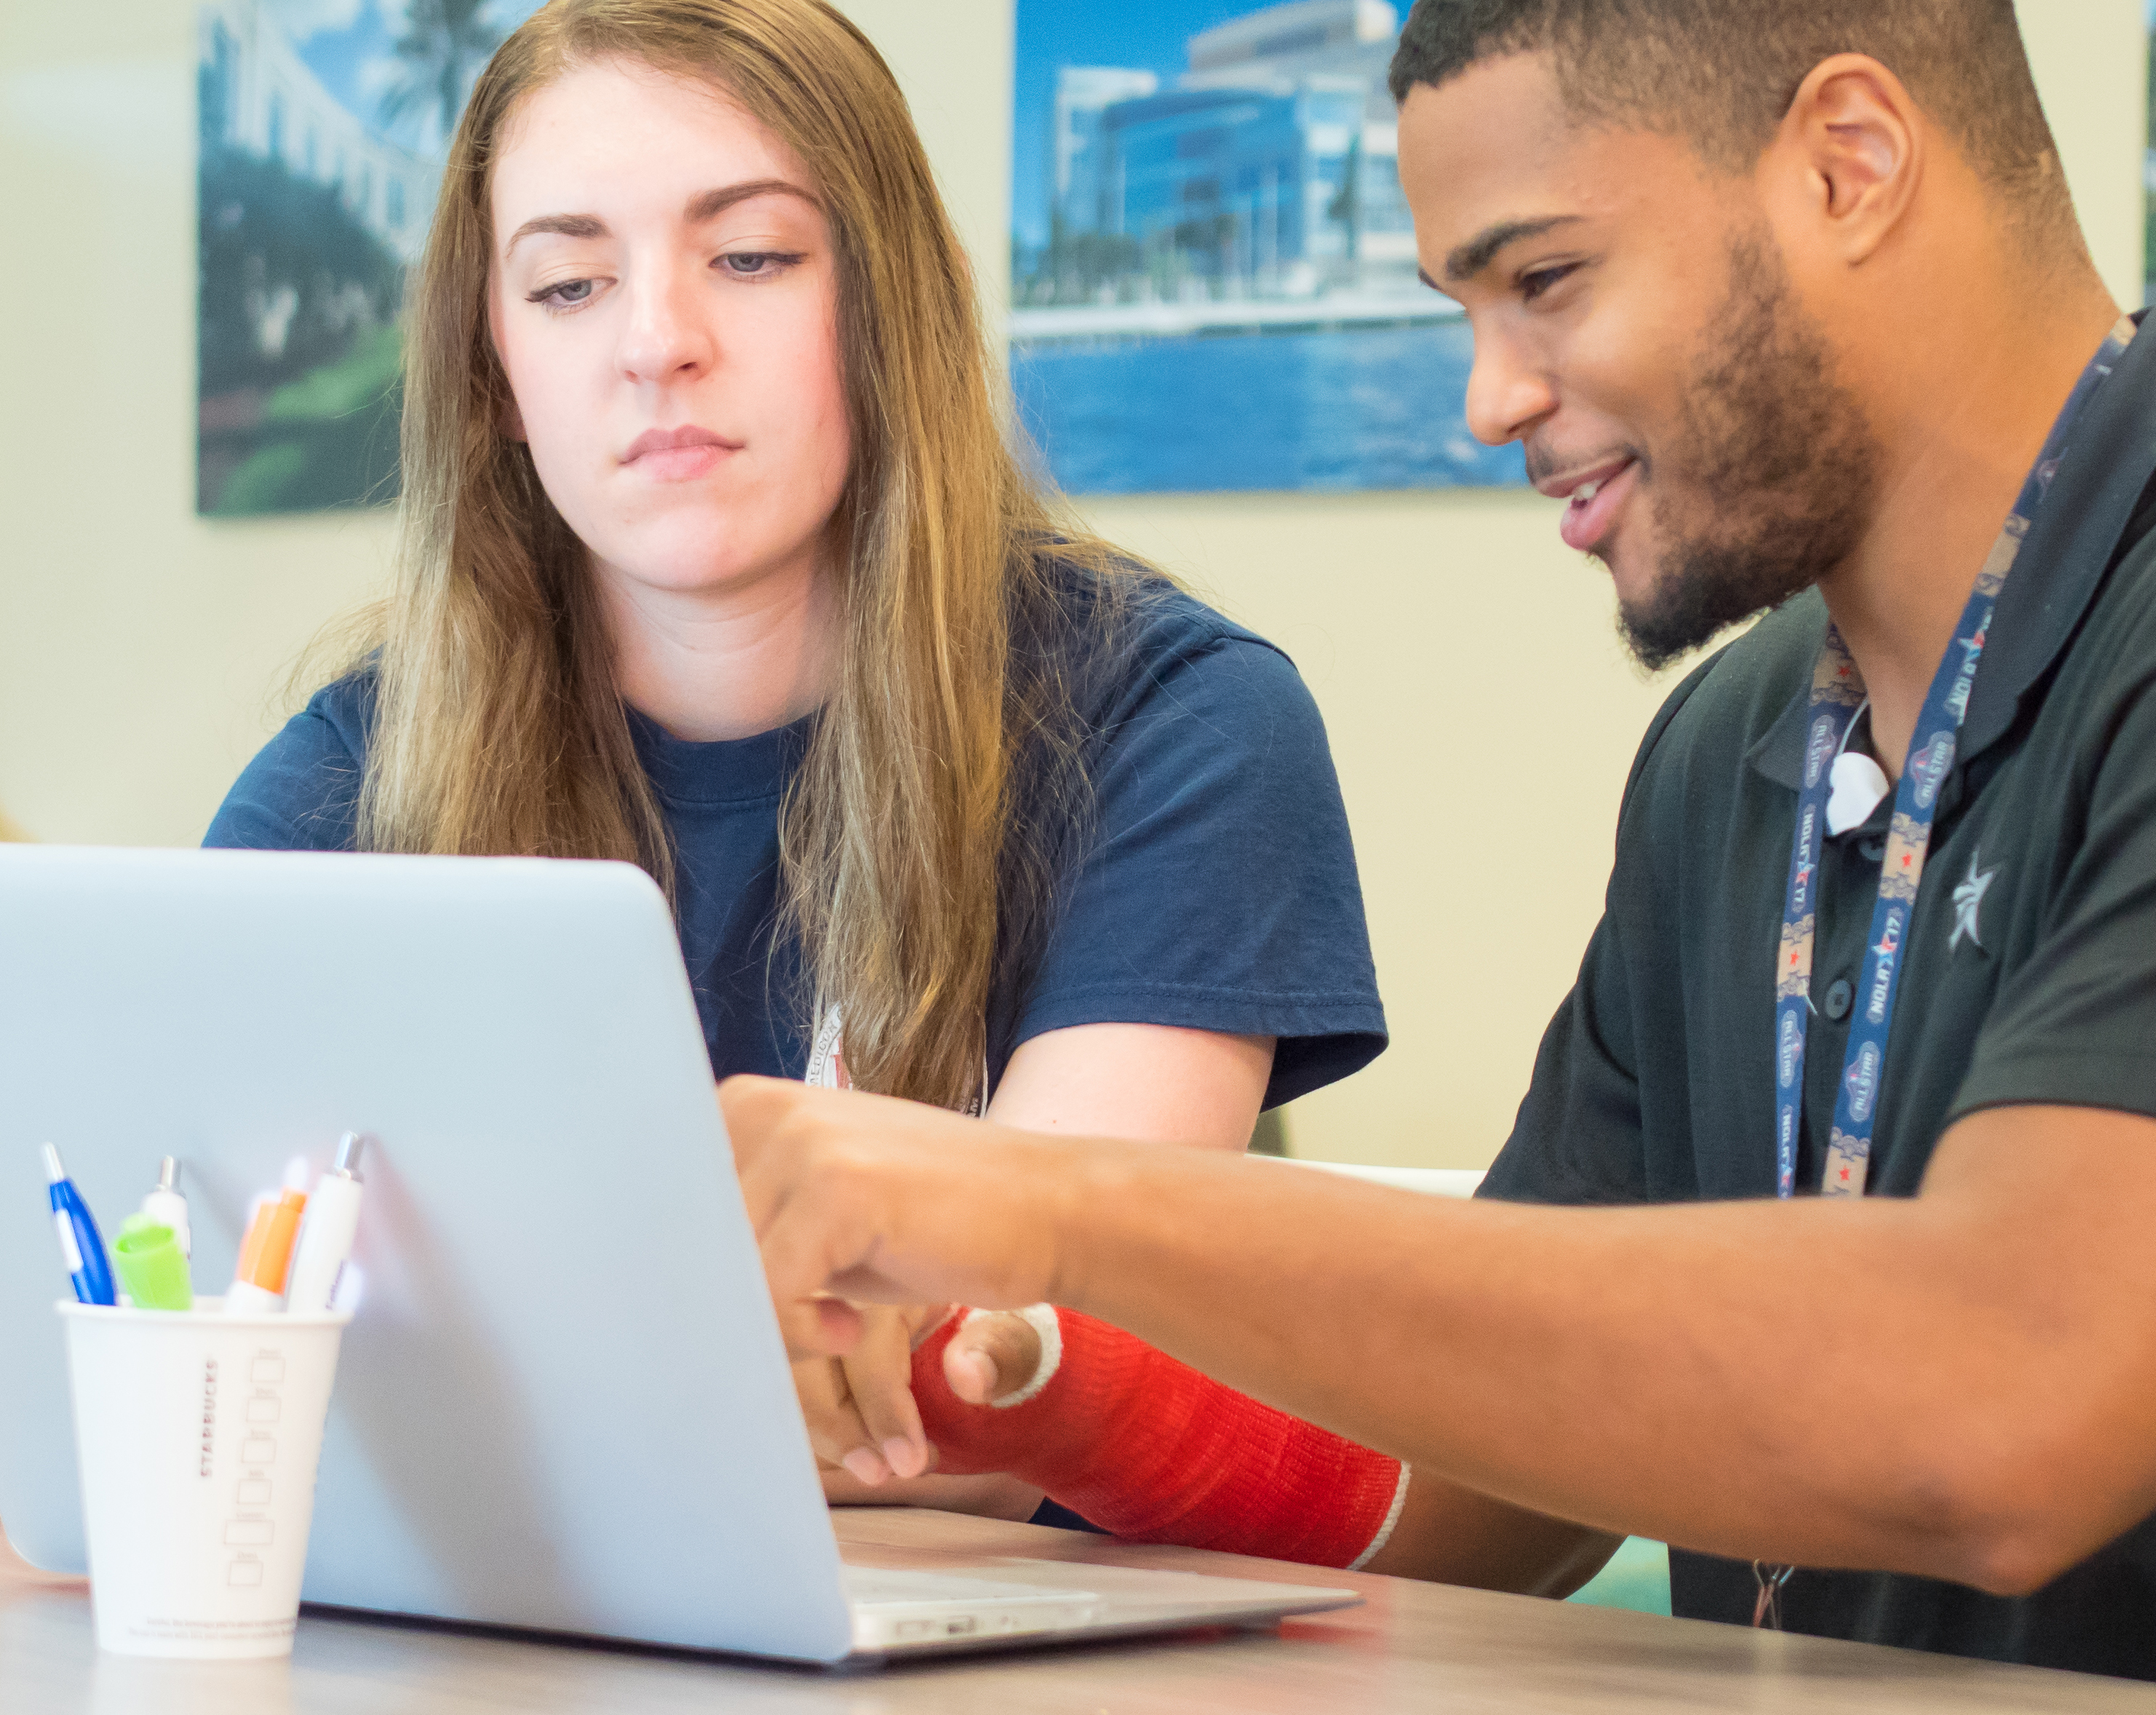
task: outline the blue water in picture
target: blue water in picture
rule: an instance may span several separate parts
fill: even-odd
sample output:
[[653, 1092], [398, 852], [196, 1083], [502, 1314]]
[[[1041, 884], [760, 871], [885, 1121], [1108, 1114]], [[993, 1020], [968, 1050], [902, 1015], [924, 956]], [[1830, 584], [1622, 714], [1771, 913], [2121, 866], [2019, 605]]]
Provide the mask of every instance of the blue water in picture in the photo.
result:
[[1464, 401], [1473, 347], [1465, 321], [1399, 328], [1013, 347], [1011, 374], [1021, 416], [1061, 489], [1074, 495], [1164, 491], [1397, 489], [1515, 484], [1525, 480], [1518, 447], [1492, 449], [1476, 442], [1464, 422]]

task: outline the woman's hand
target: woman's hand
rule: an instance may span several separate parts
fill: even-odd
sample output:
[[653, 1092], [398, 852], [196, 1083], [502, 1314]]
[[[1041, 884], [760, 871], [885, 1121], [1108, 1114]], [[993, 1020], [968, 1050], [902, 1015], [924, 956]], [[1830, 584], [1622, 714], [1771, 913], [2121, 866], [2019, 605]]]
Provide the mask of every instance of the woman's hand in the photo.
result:
[[[1033, 1322], [1017, 1312], [973, 1313], [946, 1346], [942, 1360], [943, 1379], [957, 1398], [971, 1404], [988, 1404], [1024, 1389], [1033, 1384], [1042, 1360], [1041, 1335]], [[932, 1323], [921, 1332], [922, 1339], [937, 1325]]]
[[876, 1487], [860, 1483], [843, 1469], [826, 1468], [821, 1473], [826, 1502], [830, 1506], [909, 1507], [1022, 1522], [1031, 1521], [1045, 1497], [1043, 1490], [1008, 1474], [953, 1476], [932, 1473], [912, 1479], [894, 1477]]

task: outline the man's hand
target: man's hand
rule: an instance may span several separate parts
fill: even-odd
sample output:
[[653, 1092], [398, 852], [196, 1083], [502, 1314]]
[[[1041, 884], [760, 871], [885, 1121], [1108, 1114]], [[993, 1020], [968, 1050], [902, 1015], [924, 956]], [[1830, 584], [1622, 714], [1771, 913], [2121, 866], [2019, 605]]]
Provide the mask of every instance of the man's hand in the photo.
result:
[[[803, 1359], [793, 1365], [797, 1390], [814, 1453], [824, 1466], [844, 1471], [865, 1488], [875, 1489], [891, 1479], [915, 1479], [935, 1469], [935, 1452], [927, 1441], [911, 1389], [912, 1349], [950, 1315], [967, 1313], [946, 1306], [895, 1307], [855, 1307], [862, 1319], [862, 1337], [843, 1359]], [[1022, 1316], [1000, 1311], [975, 1317], [961, 1328], [944, 1350], [944, 1378], [957, 1398], [983, 1404], [1026, 1387], [1040, 1364], [1040, 1333]]]
[[[826, 1468], [823, 1473], [825, 1497], [833, 1505], [903, 1505], [1022, 1522], [1032, 1519], [1045, 1497], [1041, 1489], [1009, 1475], [911, 1476], [900, 1471], [888, 1478], [860, 1479], [850, 1461], [843, 1468]], [[1042, 1359], [1040, 1336], [1033, 1325], [1016, 1312], [998, 1312], [973, 1315], [946, 1345], [942, 1359], [943, 1380], [962, 1400], [981, 1404], [1020, 1390], [1034, 1379]], [[927, 1468], [932, 1472], [939, 1461], [939, 1449], [928, 1447]], [[921, 1328], [915, 1339], [925, 1338], [938, 1324], [932, 1322]], [[820, 1368], [820, 1360], [796, 1368]]]
[[1055, 1299], [1058, 1277], [1055, 1209], [1072, 1189], [1071, 1163], [1086, 1147], [1034, 1137], [912, 1103], [851, 1091], [815, 1091], [784, 1081], [737, 1076], [718, 1087], [739, 1176], [789, 1354], [797, 1359], [846, 1356], [862, 1341], [866, 1322], [855, 1301], [886, 1304], [962, 1303], [1002, 1310]]
[[[865, 1323], [862, 1338], [843, 1360], [807, 1359], [793, 1365], [797, 1388], [816, 1455], [824, 1466], [843, 1471], [865, 1488], [875, 1489], [892, 1478], [914, 1479], [937, 1468], [937, 1451], [927, 1442], [911, 1385], [913, 1349], [952, 1316], [968, 1317], [963, 1307], [896, 1308], [858, 1306]], [[1042, 1344], [1036, 1328], [1018, 1312], [996, 1312], [971, 1315], [953, 1335], [942, 1355], [942, 1384], [967, 1404], [985, 1404], [1028, 1387], [1041, 1365]], [[839, 1492], [852, 1499], [856, 1491], [843, 1485]]]
[[[1044, 1497], [1040, 1488], [1003, 1475], [936, 1476], [940, 1451], [926, 1442], [911, 1386], [911, 1348], [963, 1308], [904, 1309], [865, 1307], [863, 1341], [843, 1360], [808, 1359], [793, 1366], [798, 1394], [820, 1465], [826, 1500], [834, 1505], [906, 1505], [1022, 1521], [1031, 1518]], [[1002, 1312], [974, 1315], [955, 1334], [943, 1353], [944, 1382], [959, 1399], [980, 1404], [1025, 1388], [1040, 1368], [1042, 1351], [1039, 1332], [1021, 1315]], [[873, 1419], [878, 1409], [906, 1423], [911, 1434], [877, 1437]], [[893, 1332], [899, 1340], [895, 1370], [878, 1351]], [[870, 1386], [880, 1391], [875, 1404], [865, 1396]]]
[[876, 1486], [891, 1476], [915, 1478], [930, 1469], [931, 1457], [911, 1389], [911, 1346], [944, 1320], [949, 1307], [855, 1307], [862, 1322], [862, 1336], [843, 1358], [808, 1358], [793, 1365], [797, 1391], [813, 1449], [824, 1465], [842, 1468], [864, 1484]]

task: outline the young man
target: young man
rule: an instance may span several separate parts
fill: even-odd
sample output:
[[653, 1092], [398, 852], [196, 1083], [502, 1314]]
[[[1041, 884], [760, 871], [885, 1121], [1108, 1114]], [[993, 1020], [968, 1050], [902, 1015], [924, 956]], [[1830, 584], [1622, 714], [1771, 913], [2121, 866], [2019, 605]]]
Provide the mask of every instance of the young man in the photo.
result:
[[1606, 911], [1481, 1203], [1455, 1206], [1245, 1163], [1020, 1137], [887, 1103], [737, 1082], [723, 1093], [783, 1325], [801, 1352], [843, 1348], [853, 1298], [1090, 1311], [1238, 1389], [1412, 1464], [1414, 1478], [1380, 1569], [1532, 1590], [1568, 1588], [1625, 1531], [1671, 1540], [1676, 1611], [1992, 1657], [2156, 1678], [2156, 339], [2135, 339], [2090, 266], [2006, 0], [1419, 0], [1395, 61], [1403, 172], [1426, 279], [1466, 306], [1477, 338], [1470, 417], [1486, 440], [1518, 440], [1568, 540], [1609, 567], [1635, 650], [1659, 663], [1765, 608], [1771, 616], [1685, 680], [1647, 733], [1626, 793]]

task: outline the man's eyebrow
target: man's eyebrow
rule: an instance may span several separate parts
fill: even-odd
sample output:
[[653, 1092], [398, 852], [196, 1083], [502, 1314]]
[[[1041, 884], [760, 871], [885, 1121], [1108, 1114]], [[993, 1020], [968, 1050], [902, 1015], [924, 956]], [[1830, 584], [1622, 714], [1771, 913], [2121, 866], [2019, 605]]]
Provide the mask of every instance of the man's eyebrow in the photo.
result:
[[1467, 280], [1482, 273], [1504, 249], [1513, 244], [1542, 235], [1555, 228], [1579, 221], [1580, 216], [1563, 216], [1502, 222], [1486, 228], [1473, 239], [1450, 252], [1445, 262], [1445, 279], [1455, 282]]
[[[750, 181], [702, 192], [690, 199], [684, 213], [691, 224], [708, 221], [737, 203], [761, 195], [779, 193], [791, 195], [814, 204], [817, 200], [802, 187], [779, 178]], [[505, 259], [525, 237], [552, 234], [584, 240], [608, 236], [608, 228], [598, 216], [588, 214], [558, 214], [537, 217], [520, 225], [503, 250]]]

